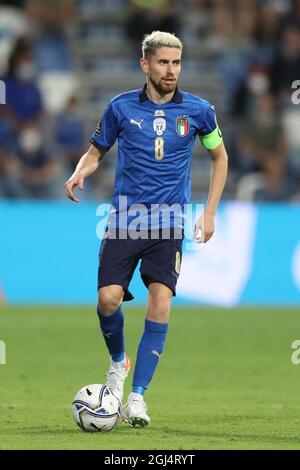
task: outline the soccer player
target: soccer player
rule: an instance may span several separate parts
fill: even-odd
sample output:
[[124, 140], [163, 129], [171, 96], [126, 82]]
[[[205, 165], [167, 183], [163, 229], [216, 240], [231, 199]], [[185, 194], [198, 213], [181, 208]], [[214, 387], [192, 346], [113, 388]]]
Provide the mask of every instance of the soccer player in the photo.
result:
[[[130, 91], [113, 98], [107, 107], [91, 139], [91, 147], [81, 158], [74, 173], [66, 184], [67, 196], [74, 202], [80, 201], [73, 193], [75, 187], [83, 189], [84, 179], [96, 171], [103, 156], [118, 139], [118, 154], [112, 216], [100, 247], [98, 279], [98, 303], [97, 310], [101, 328], [111, 359], [110, 368], [107, 374], [107, 384], [122, 401], [123, 386], [131, 365], [126, 353], [123, 329], [124, 321], [121, 304], [133, 298], [129, 290], [129, 284], [137, 264], [141, 260], [140, 270], [142, 279], [148, 290], [148, 302], [144, 330], [139, 343], [133, 378], [133, 386], [124, 409], [124, 419], [133, 426], [142, 427], [150, 422], [144, 398], [144, 394], [154, 374], [166, 340], [172, 296], [175, 296], [181, 261], [183, 228], [180, 217], [170, 217], [166, 223], [162, 213], [158, 218], [152, 217], [151, 210], [158, 205], [183, 207], [190, 199], [190, 177], [192, 148], [197, 135], [209, 153], [212, 161], [209, 195], [203, 214], [196, 222], [194, 236], [197, 242], [207, 242], [214, 233], [214, 216], [224, 188], [227, 172], [227, 156], [217, 122], [214, 107], [202, 99], [180, 90], [177, 86], [181, 68], [182, 43], [175, 35], [165, 32], [156, 31], [145, 37], [142, 46], [141, 68], [146, 76], [146, 83], [143, 89]], [[129, 224], [132, 219], [124, 217], [124, 204], [120, 202], [121, 196], [126, 198], [125, 209], [140, 207], [146, 208], [145, 230], [141, 230], [139, 238], [130, 236]], [[164, 228], [170, 228], [170, 238], [165, 238], [162, 234]], [[182, 237], [174, 236], [177, 228], [182, 230]], [[158, 229], [154, 238], [151, 229]], [[115, 232], [110, 232], [110, 227], [116, 228]]]

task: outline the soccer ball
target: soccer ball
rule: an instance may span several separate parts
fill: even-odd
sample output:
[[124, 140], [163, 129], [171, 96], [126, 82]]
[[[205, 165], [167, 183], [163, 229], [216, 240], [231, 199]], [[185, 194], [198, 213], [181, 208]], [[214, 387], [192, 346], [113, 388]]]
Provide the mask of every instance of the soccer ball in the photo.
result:
[[122, 406], [120, 401], [106, 385], [98, 384], [92, 384], [84, 387], [75, 395], [72, 405], [73, 417], [80, 428], [88, 432], [106, 431], [111, 431], [116, 425], [121, 415], [122, 410]]

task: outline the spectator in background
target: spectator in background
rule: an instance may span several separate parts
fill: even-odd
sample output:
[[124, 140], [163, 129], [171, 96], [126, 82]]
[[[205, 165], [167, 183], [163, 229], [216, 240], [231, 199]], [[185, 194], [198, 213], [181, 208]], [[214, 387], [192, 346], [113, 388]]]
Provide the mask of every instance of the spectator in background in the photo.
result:
[[254, 200], [259, 202], [264, 201], [274, 201], [272, 202], [289, 201], [295, 195], [299, 186], [295, 175], [287, 164], [286, 155], [279, 153], [266, 152], [260, 163], [264, 176], [264, 184], [259, 188], [257, 188], [254, 194]]
[[255, 176], [251, 175], [251, 189], [246, 196], [246, 187], [249, 180], [247, 176], [240, 180], [238, 191], [238, 197], [244, 199], [262, 201], [269, 201], [290, 200], [297, 190], [297, 178], [292, 170], [288, 160], [288, 150], [279, 111], [274, 98], [272, 94], [268, 92], [256, 97], [256, 104], [252, 116], [244, 125], [244, 130], [241, 135], [240, 146], [240, 169], [247, 171], [258, 171], [257, 177], [255, 182]]
[[28, 120], [20, 124], [20, 128], [17, 141], [14, 149], [11, 149], [10, 154], [6, 154], [5, 163], [6, 173], [4, 177], [4, 191], [6, 196], [13, 198], [30, 198], [52, 198], [63, 197], [63, 181], [64, 177], [59, 178], [60, 168], [58, 164], [50, 155], [45, 147], [42, 129], [39, 121], [34, 120], [30, 121]]
[[35, 38], [34, 45], [34, 52], [39, 72], [51, 71], [55, 70], [68, 71], [72, 69], [71, 57], [68, 45], [67, 32], [67, 28], [74, 15], [74, 5], [72, 0], [53, 0], [46, 2], [42, 0], [28, 0], [26, 10], [28, 17], [31, 21]]
[[249, 118], [244, 121], [242, 128], [240, 142], [240, 152], [241, 156], [240, 163], [240, 170], [251, 171], [261, 168], [261, 163], [266, 155], [274, 153], [282, 155], [286, 153], [286, 146], [280, 113], [273, 95], [269, 92], [265, 92], [255, 97], [251, 114]]
[[282, 112], [282, 120], [287, 141], [289, 150], [289, 159], [293, 167], [293, 168], [300, 178], [300, 120], [300, 113], [299, 104], [294, 104], [290, 101], [287, 105], [283, 107]]
[[19, 8], [17, 8], [17, 2], [7, 2], [0, 0], [0, 77], [6, 74], [8, 65], [8, 61], [16, 40], [20, 37], [27, 35], [29, 31], [29, 26], [25, 13]]
[[294, 24], [286, 24], [283, 31], [282, 37], [282, 41], [275, 56], [273, 61], [270, 75], [271, 79], [272, 91], [276, 94], [284, 101], [290, 101], [291, 92], [291, 88], [293, 81], [299, 78], [300, 64], [300, 28]]
[[299, 28], [300, 28], [300, 0], [291, 0], [291, 6], [290, 10], [285, 16], [283, 19], [284, 23], [287, 24], [293, 24]]
[[31, 48], [26, 38], [21, 38], [16, 43], [10, 59], [7, 75], [4, 80], [6, 84], [6, 97], [7, 103], [5, 107], [7, 114], [7, 118], [17, 123], [29, 120], [37, 119], [41, 117], [43, 113], [43, 107], [41, 95], [38, 87], [36, 84], [36, 70]]
[[260, 5], [257, 12], [257, 18], [254, 35], [257, 44], [256, 57], [256, 61], [265, 66], [269, 67], [274, 59], [275, 52], [279, 45], [281, 29], [281, 19], [282, 17], [280, 9], [272, 2], [265, 2]]
[[166, 31], [170, 31], [171, 33], [178, 34], [180, 28], [178, 16], [176, 14], [176, 3], [172, 0], [130, 0], [126, 21], [126, 33], [129, 39], [130, 39], [139, 47], [140, 43], [145, 35], [155, 30]]
[[54, 132], [56, 143], [58, 147], [58, 152], [62, 157], [63, 160], [66, 164], [68, 173], [74, 171], [79, 159], [84, 152], [85, 140], [85, 131], [84, 114], [79, 107], [79, 97], [73, 94], [69, 100], [67, 107], [62, 113], [58, 114], [55, 120], [55, 128]]
[[43, 25], [44, 29], [63, 29], [74, 17], [75, 12], [74, 1], [72, 0], [53, 0], [46, 2], [43, 0], [26, 0], [26, 12], [29, 17], [35, 22]]
[[238, 115], [241, 111], [237, 102], [246, 82], [255, 54], [255, 45], [253, 35], [255, 24], [255, 10], [253, 2], [245, 1], [240, 6], [239, 2], [218, 2], [217, 6], [214, 13], [214, 20], [212, 33], [214, 37], [215, 46], [219, 53], [220, 76], [222, 77], [223, 93], [226, 106], [232, 115]]

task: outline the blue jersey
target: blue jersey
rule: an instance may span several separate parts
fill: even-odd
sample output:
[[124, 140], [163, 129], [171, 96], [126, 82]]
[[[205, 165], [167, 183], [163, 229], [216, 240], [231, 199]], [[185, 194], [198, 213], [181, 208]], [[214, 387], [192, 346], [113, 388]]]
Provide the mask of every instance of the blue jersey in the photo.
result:
[[[209, 149], [217, 147], [222, 139], [218, 127], [214, 107], [206, 101], [188, 93], [176, 89], [172, 100], [161, 105], [150, 101], [147, 95], [146, 86], [141, 90], [136, 90], [124, 93], [112, 99], [108, 105], [91, 139], [91, 143], [101, 150], [108, 151], [118, 138], [118, 156], [112, 205], [117, 215], [133, 205], [138, 205], [148, 209], [148, 227], [152, 227], [157, 223], [150, 216], [151, 208], [163, 205], [167, 207], [175, 206], [183, 208], [190, 199], [191, 191], [191, 163], [192, 151], [196, 136], [199, 135], [205, 147]], [[174, 217], [170, 218], [170, 227], [181, 222], [174, 222]], [[120, 196], [122, 196], [126, 207], [120, 205]], [[160, 215], [159, 222], [159, 227], [164, 226]], [[134, 209], [128, 220], [132, 220]], [[220, 137], [215, 138], [218, 131]]]

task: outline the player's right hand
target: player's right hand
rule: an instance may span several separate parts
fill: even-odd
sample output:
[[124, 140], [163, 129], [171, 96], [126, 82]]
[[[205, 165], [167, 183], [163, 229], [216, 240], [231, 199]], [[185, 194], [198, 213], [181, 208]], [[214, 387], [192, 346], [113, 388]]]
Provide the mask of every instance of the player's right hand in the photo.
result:
[[84, 179], [82, 175], [78, 172], [75, 172], [65, 184], [66, 186], [66, 196], [74, 202], [79, 202], [79, 199], [74, 195], [73, 190], [78, 186], [79, 189], [82, 190], [84, 186]]

